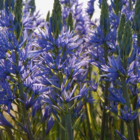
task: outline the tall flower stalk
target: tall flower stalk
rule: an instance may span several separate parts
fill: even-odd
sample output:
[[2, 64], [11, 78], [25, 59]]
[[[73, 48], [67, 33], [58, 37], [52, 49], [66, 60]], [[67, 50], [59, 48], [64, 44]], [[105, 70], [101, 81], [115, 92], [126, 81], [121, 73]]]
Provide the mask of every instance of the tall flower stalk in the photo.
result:
[[[118, 111], [117, 111], [117, 106], [116, 107], [115, 106], [113, 107], [113, 104], [115, 105], [115, 102], [120, 102], [120, 103], [124, 104], [124, 108], [121, 109], [121, 114], [122, 114], [122, 116], [120, 116], [121, 119], [126, 121], [125, 121], [127, 126], [127, 132], [128, 132], [128, 140], [133, 139], [135, 140], [135, 136], [134, 136], [134, 130], [133, 130], [133, 121], [135, 120], [138, 114], [137, 114], [137, 112], [136, 112], [132, 115], [132, 112], [131, 112], [131, 102], [130, 102], [130, 95], [128, 91], [129, 90], [129, 87], [131, 82], [128, 81], [133, 81], [133, 82], [136, 80], [136, 78], [138, 76], [134, 75], [135, 73], [134, 72], [132, 73], [132, 71], [134, 71], [135, 64], [134, 63], [136, 63], [133, 61], [134, 57], [133, 57], [133, 51], [134, 51], [133, 46], [132, 47], [133, 39], [132, 39], [132, 27], [131, 27], [131, 22], [129, 21], [126, 22], [125, 25], [122, 28], [123, 31], [122, 31], [122, 36], [120, 36], [120, 27], [118, 31], [118, 42], [119, 42], [119, 46], [118, 46], [118, 55], [115, 61], [114, 57], [111, 58], [108, 58], [109, 59], [109, 64], [111, 65], [109, 66], [111, 69], [109, 70], [106, 66], [105, 67], [103, 66], [103, 71], [109, 72], [110, 71], [111, 72], [110, 74], [104, 74], [103, 77], [105, 76], [105, 77], [108, 77], [110, 79], [109, 81], [112, 81], [114, 84], [117, 78], [119, 80], [120, 89], [115, 89], [115, 88], [112, 88], [112, 90], [114, 90], [119, 93], [120, 92], [121, 94], [119, 96], [117, 94], [112, 94], [112, 91], [110, 90], [110, 93], [113, 95], [110, 95], [109, 98], [108, 98], [110, 101], [114, 102], [113, 104], [111, 104], [111, 109], [109, 109], [117, 115], [118, 114]], [[123, 14], [121, 19], [120, 26], [122, 23], [124, 24], [122, 21], [125, 21], [125, 16]], [[114, 75], [114, 78], [113, 79], [110, 79], [111, 74], [114, 74], [112, 76]], [[116, 98], [113, 99], [113, 96], [115, 95], [117, 97], [118, 96], [119, 97], [118, 99]], [[114, 69], [114, 72], [113, 73], [110, 71], [111, 69]], [[131, 117], [130, 118], [126, 116], [130, 115]], [[133, 75], [130, 75], [130, 73]], [[128, 78], [128, 76], [131, 76]], [[110, 66], [112, 66], [112, 68]], [[134, 77], [134, 78], [131, 78]]]
[[[119, 46], [121, 46], [122, 42], [122, 38], [124, 34], [124, 30], [126, 21], [126, 17], [123, 13], [120, 20], [120, 23], [118, 28], [117, 39]], [[124, 123], [122, 119], [121, 121], [121, 125], [120, 130], [121, 128], [121, 134], [125, 135], [124, 134]], [[122, 110], [123, 109], [123, 105], [121, 105]]]
[[[137, 35], [137, 39], [138, 41], [137, 42], [139, 48], [140, 46], [140, 40], [139, 25], [139, 19], [140, 15], [138, 10], [140, 6], [140, 2], [138, 1], [136, 1], [135, 11], [134, 16], [134, 31], [135, 31]], [[138, 117], [135, 121], [134, 119], [134, 128], [135, 132], [134, 130], [135, 135], [135, 139], [138, 140], [138, 128], [139, 122]], [[134, 109], [136, 109], [136, 104], [138, 100], [138, 98], [136, 94], [135, 96], [135, 100], [133, 106]], [[137, 86], [136, 84], [135, 86], [134, 89], [135, 87], [135, 91], [136, 93]]]
[[[102, 2], [101, 11], [100, 21], [100, 25], [103, 31], [105, 37], [106, 37], [109, 31], [110, 26], [109, 15], [108, 6], [107, 1], [103, 0]], [[105, 133], [105, 129], [104, 128], [108, 126], [108, 117], [105, 109], [104, 107], [102, 118], [101, 134], [101, 140], [104, 140]], [[107, 56], [108, 52], [108, 47], [106, 43], [104, 43], [104, 55], [105, 63], [107, 63], [107, 58], [108, 54]], [[107, 81], [105, 84], [105, 92], [104, 94], [106, 98], [108, 95], [109, 82]], [[108, 100], [105, 98], [104, 106], [107, 106], [108, 104]]]
[[[132, 30], [131, 23], [129, 21], [125, 24], [124, 33], [122, 39], [122, 41], [120, 47], [120, 55], [122, 62], [124, 70], [127, 71], [127, 67], [128, 63], [127, 61], [129, 56], [130, 56], [132, 49]], [[128, 91], [128, 85], [126, 83], [126, 75], [124, 75], [124, 77], [122, 79], [122, 89], [124, 97], [126, 100], [126, 104], [128, 108], [131, 108], [129, 96]], [[134, 132], [133, 129], [132, 125], [132, 121], [128, 124], [127, 122], [128, 136], [128, 140], [134, 139], [135, 140]]]
[[[15, 29], [16, 38], [19, 42], [22, 33], [23, 31], [22, 15], [22, 8], [23, 4], [22, 0], [18, 0], [17, 2], [16, 0], [15, 12], [14, 10], [15, 14], [15, 19], [14, 19], [16, 24]], [[24, 120], [24, 122], [27, 127], [29, 134], [29, 138], [30, 140], [34, 138], [33, 137], [31, 130], [30, 122], [28, 118], [27, 112], [24, 104], [22, 102], [22, 108]], [[21, 100], [23, 100], [25, 102], [23, 87], [23, 84], [20, 73], [17, 70], [16, 76], [18, 80], [19, 93]], [[19, 58], [18, 49], [20, 48], [16, 48], [19, 46], [15, 47], [15, 52], [16, 66], [18, 70], [19, 64]]]

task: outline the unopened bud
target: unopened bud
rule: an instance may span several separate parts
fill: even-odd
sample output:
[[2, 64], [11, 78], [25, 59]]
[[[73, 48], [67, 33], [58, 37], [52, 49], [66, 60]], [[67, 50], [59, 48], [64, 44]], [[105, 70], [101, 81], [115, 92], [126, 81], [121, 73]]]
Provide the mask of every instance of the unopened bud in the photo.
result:
[[106, 0], [102, 0], [101, 12], [100, 21], [101, 29], [102, 27], [105, 36], [108, 34], [110, 26], [109, 14], [108, 5]]

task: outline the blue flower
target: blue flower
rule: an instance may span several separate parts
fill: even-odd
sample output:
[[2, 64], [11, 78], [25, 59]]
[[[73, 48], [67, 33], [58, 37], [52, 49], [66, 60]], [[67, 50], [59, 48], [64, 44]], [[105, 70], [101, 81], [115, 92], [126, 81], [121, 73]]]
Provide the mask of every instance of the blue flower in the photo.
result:
[[20, 101], [25, 104], [26, 110], [28, 110], [32, 107], [34, 106], [32, 105], [36, 105], [35, 104], [37, 100], [38, 99], [33, 99], [35, 98], [35, 94], [34, 92], [28, 100], [26, 93], [24, 93], [24, 100], [26, 101], [24, 101], [20, 99], [17, 99]]
[[133, 83], [133, 84], [137, 82], [135, 81], [139, 81], [139, 76], [134, 74], [134, 69], [138, 70], [137, 69], [138, 66], [136, 65], [136, 61], [133, 61], [129, 66], [128, 70], [127, 71], [127, 75], [128, 77], [126, 81], [127, 85], [129, 83]]
[[124, 98], [123, 97], [122, 91], [120, 90], [118, 90], [114, 88], [109, 88], [110, 95], [107, 97], [110, 101], [118, 102], [124, 104], [126, 104], [126, 102]]
[[69, 0], [60, 0], [61, 4], [69, 4]]
[[139, 91], [138, 87], [137, 89], [133, 89], [135, 88], [131, 85], [130, 84], [129, 88], [133, 96], [137, 96], [139, 92]]
[[87, 37], [90, 29], [89, 26], [90, 20], [88, 16], [84, 15], [83, 16], [84, 12], [82, 10], [82, 5], [84, 4], [80, 3], [80, 5], [78, 1], [76, 1], [74, 9], [72, 12], [73, 12], [74, 20], [74, 24], [76, 33], [82, 38], [85, 39], [86, 35]]
[[80, 85], [80, 90], [78, 95], [80, 96], [77, 98], [78, 101], [82, 99], [83, 97], [85, 102], [93, 103], [94, 101], [93, 97], [89, 95], [89, 88], [85, 86], [87, 85], [85, 83], [82, 88]]
[[70, 57], [66, 63], [64, 70], [64, 74], [69, 78], [74, 78], [76, 80], [80, 81], [84, 80], [84, 79], [87, 74], [86, 71], [87, 73], [87, 69], [81, 67], [83, 67], [87, 65], [89, 61], [89, 59], [85, 57], [86, 58], [74, 57], [74, 55], [71, 59]]
[[77, 119], [80, 115], [81, 113], [81, 111], [84, 107], [83, 103], [80, 101], [73, 110], [73, 117]]
[[105, 44], [103, 43], [111, 44], [111, 41], [109, 40], [113, 40], [111, 38], [112, 34], [110, 31], [105, 37], [102, 29], [99, 25], [92, 33], [91, 31], [91, 36], [89, 40], [90, 43], [95, 43], [95, 47], [101, 45]]
[[0, 82], [1, 89], [0, 92], [0, 99], [1, 97], [0, 104], [2, 105], [6, 105], [8, 107], [8, 111], [7, 111], [9, 114], [12, 107], [12, 102], [14, 101], [15, 97], [14, 93], [15, 91], [15, 87], [13, 93], [12, 92], [10, 88], [10, 87], [9, 83], [3, 80]]
[[91, 63], [93, 65], [98, 66], [96, 67], [101, 68], [101, 65], [105, 64], [105, 60], [104, 57], [102, 57], [104, 53], [104, 49], [95, 45], [94, 47], [96, 48], [92, 48], [92, 46], [89, 51], [89, 54], [92, 56], [90, 64]]
[[61, 87], [63, 92], [64, 98], [64, 104], [65, 102], [68, 103], [75, 99], [79, 97], [81, 95], [79, 95], [72, 97], [76, 89], [77, 85], [76, 84], [70, 93], [70, 91], [66, 91], [64, 88], [64, 85], [62, 83]]
[[101, 67], [101, 63], [102, 65], [106, 63], [105, 62], [104, 57], [101, 57], [105, 55], [104, 52], [104, 50], [103, 45], [106, 44], [108, 45], [108, 53], [110, 53], [114, 52], [115, 48], [114, 46], [115, 42], [114, 40], [116, 39], [116, 32], [114, 31], [110, 31], [105, 37], [103, 31], [100, 27], [96, 27], [98, 28], [94, 28], [96, 29], [92, 31], [90, 37], [86, 39], [88, 40], [86, 41], [90, 42], [88, 43], [91, 44], [91, 47], [89, 47], [89, 52], [92, 57], [93, 64], [99, 67]]
[[17, 41], [13, 33], [9, 32], [6, 28], [1, 28], [0, 31], [1, 29], [0, 34], [0, 48], [3, 48], [5, 51], [12, 50], [18, 45]]
[[108, 57], [109, 63], [108, 61], [109, 65], [107, 66], [108, 65], [104, 65], [106, 66], [102, 65], [102, 69], [105, 73], [106, 72], [108, 73], [106, 74], [101, 75], [101, 77], [107, 77], [109, 81], [114, 81], [120, 76], [125, 74], [126, 73], [122, 66], [121, 62], [118, 56], [116, 59], [116, 61], [113, 55], [110, 59], [110, 57]]
[[10, 69], [11, 67], [11, 62], [8, 60], [2, 60], [1, 58], [0, 62], [1, 60], [0, 69], [0, 80], [4, 79], [2, 80], [6, 79], [7, 75], [8, 77], [10, 73], [14, 73], [14, 71]]
[[86, 10], [86, 11], [88, 14], [88, 15], [92, 16], [94, 12], [94, 1], [96, 0], [89, 0], [88, 2], [88, 6]]
[[119, 24], [120, 18], [120, 16], [118, 16], [112, 12], [110, 14], [110, 21], [111, 25], [113, 28], [113, 29], [117, 30]]
[[129, 122], [135, 120], [139, 114], [139, 113], [136, 112], [132, 113], [131, 108], [128, 110], [126, 104], [124, 107], [124, 110], [121, 109], [121, 116], [119, 116], [121, 119], [127, 122]]
[[121, 134], [118, 130], [117, 130], [114, 131], [120, 136], [121, 140], [127, 140], [125, 136]]
[[80, 86], [79, 95], [81, 96], [77, 99], [80, 99], [86, 95], [88, 93], [89, 89], [90, 88], [86, 88], [86, 84], [85, 83], [83, 87]]
[[94, 100], [92, 96], [87, 96], [89, 95], [85, 96], [85, 101], [88, 103], [94, 103], [95, 100]]
[[126, 0], [125, 5], [127, 5], [122, 7], [122, 11], [121, 12], [125, 14], [127, 19], [128, 20], [132, 21], [133, 20], [134, 12], [135, 7], [134, 9], [132, 4], [132, 9], [129, 9], [129, 1]]
[[110, 102], [110, 107], [108, 107], [106, 106], [105, 108], [116, 114], [118, 114], [118, 108], [117, 107], [118, 103], [113, 101]]
[[51, 116], [47, 122], [47, 124], [46, 135], [47, 135], [53, 126], [54, 122], [53, 118]]
[[45, 106], [44, 113], [42, 119], [42, 123], [45, 119], [46, 120], [50, 117], [51, 113], [51, 108], [49, 106]]
[[[138, 100], [136, 105], [136, 109], [139, 108], [140, 108], [140, 96], [137, 95]], [[137, 89], [136, 92], [138, 92]]]
[[6, 120], [4, 116], [0, 113], [0, 125], [3, 126], [7, 126], [11, 128], [13, 128], [12, 124]]
[[32, 117], [34, 117], [36, 113], [36, 112], [41, 110], [41, 106], [42, 106], [41, 100], [37, 100], [34, 104], [33, 106], [32, 113]]
[[102, 0], [98, 0], [99, 6], [99, 8], [101, 8], [102, 2]]
[[68, 17], [70, 10], [70, 8], [65, 6], [64, 6], [62, 13], [63, 19], [63, 24], [66, 25], [66, 18]]

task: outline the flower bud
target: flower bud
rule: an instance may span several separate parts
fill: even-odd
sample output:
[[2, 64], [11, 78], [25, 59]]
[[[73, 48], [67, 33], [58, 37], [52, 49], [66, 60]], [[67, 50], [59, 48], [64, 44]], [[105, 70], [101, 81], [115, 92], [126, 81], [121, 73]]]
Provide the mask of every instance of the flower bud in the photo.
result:
[[51, 21], [52, 26], [52, 30], [55, 38], [57, 38], [60, 32], [61, 32], [62, 26], [62, 14], [61, 5], [59, 0], [55, 0], [54, 3], [52, 13], [52, 17], [51, 15], [52, 19], [52, 23]]
[[136, 3], [135, 7], [134, 20], [134, 27], [136, 32], [138, 33], [139, 32], [140, 34], [140, 19], [139, 21], [140, 17], [140, 0], [137, 0]]
[[72, 13], [70, 11], [67, 21], [67, 25], [69, 29], [70, 26], [70, 30], [73, 30], [73, 20]]
[[22, 0], [17, 0], [16, 3], [15, 10], [14, 8], [15, 17], [14, 21], [15, 25], [15, 33], [18, 41], [18, 39], [19, 39], [23, 29], [22, 18], [22, 10], [23, 6], [22, 8], [23, 4], [22, 6]]
[[46, 21], [48, 21], [49, 23], [50, 19], [50, 12], [49, 10], [46, 17]]
[[132, 10], [132, 0], [129, 0], [129, 10]]
[[9, 8], [12, 4], [13, 0], [7, 0], [5, 1], [7, 4]]
[[100, 25], [103, 30], [105, 36], [108, 34], [110, 26], [109, 14], [108, 5], [106, 0], [102, 0], [101, 12], [100, 19]]
[[4, 0], [0, 0], [0, 10], [3, 10], [4, 6]]
[[114, 10], [116, 15], [118, 16], [120, 11], [121, 11], [123, 5], [123, 1], [121, 0], [114, 0]]
[[125, 14], [122, 14], [119, 25], [118, 30], [117, 36], [117, 40], [119, 45], [121, 44], [122, 37], [124, 33], [124, 29], [126, 21], [126, 17]]
[[131, 55], [132, 49], [132, 29], [131, 22], [129, 21], [125, 24], [124, 33], [122, 37], [122, 41], [120, 47], [120, 53], [121, 59], [122, 57], [125, 62], [125, 58], [126, 59]]
[[89, 0], [88, 2], [88, 6], [86, 10], [86, 11], [90, 17], [91, 19], [92, 17], [95, 9], [94, 8], [94, 4], [95, 0]]
[[29, 4], [31, 6], [30, 10], [31, 8], [31, 14], [32, 12], [32, 15], [35, 10], [35, 0], [31, 0]]
[[[5, 10], [7, 11], [8, 14], [8, 11], [13, 11], [14, 7], [15, 0], [5, 0], [5, 6], [6, 6]], [[8, 11], [7, 10], [8, 10]]]

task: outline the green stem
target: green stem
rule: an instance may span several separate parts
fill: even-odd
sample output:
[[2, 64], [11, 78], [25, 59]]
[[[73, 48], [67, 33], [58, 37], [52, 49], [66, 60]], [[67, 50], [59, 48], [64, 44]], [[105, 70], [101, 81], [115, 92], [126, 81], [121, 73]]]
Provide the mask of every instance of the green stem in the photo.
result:
[[7, 133], [10, 139], [11, 140], [15, 140], [13, 134], [12, 136], [12, 132], [10, 128], [9, 127], [5, 127]]
[[69, 110], [68, 113], [66, 115], [66, 120], [67, 134], [67, 140], [73, 140], [73, 134], [72, 127], [71, 118], [71, 114]]
[[[107, 113], [106, 112], [105, 106], [108, 106], [108, 100], [109, 99], [105, 98], [104, 106], [102, 118], [102, 123], [101, 132], [101, 136], [100, 140], [104, 140], [105, 130], [106, 125], [108, 125]], [[108, 90], [110, 83], [107, 81], [106, 80], [105, 87], [105, 93], [104, 91], [105, 97], [108, 97]], [[108, 49], [108, 47], [106, 43], [104, 44], [105, 58], [105, 62], [107, 63]]]
[[[75, 130], [75, 136], [74, 136], [74, 140], [77, 140], [78, 132], [79, 132], [80, 125], [82, 125], [80, 124], [80, 120], [79, 120], [79, 123], [77, 125]], [[80, 118], [81, 119], [81, 118]]]
[[86, 118], [87, 126], [88, 136], [89, 140], [93, 140], [93, 134], [92, 136], [93, 132], [92, 127], [90, 121], [90, 117], [88, 111], [89, 109], [90, 111], [90, 106], [88, 106], [88, 102], [86, 105], [85, 103], [86, 109]]
[[129, 9], [132, 10], [132, 0], [129, 0]]
[[79, 127], [79, 129], [81, 136], [85, 139], [83, 140], [87, 140], [87, 139], [83, 133]]
[[[61, 135], [60, 138], [61, 136], [60, 140], [66, 140], [65, 137], [65, 132], [60, 126], [60, 133]], [[63, 113], [61, 116], [61, 124], [65, 129], [65, 115]]]
[[[123, 86], [123, 91], [124, 97], [126, 100], [126, 104], [128, 109], [130, 109], [131, 105], [130, 107], [129, 95], [128, 92], [128, 88], [125, 82], [125, 79], [123, 82], [122, 88]], [[135, 140], [134, 131], [132, 125], [132, 120], [129, 124], [127, 123], [128, 136], [128, 140]]]
[[[87, 124], [88, 128], [87, 126], [88, 130], [88, 134], [89, 140], [94, 140], [93, 134], [93, 130], [91, 129], [92, 127], [91, 126], [92, 124], [90, 122], [91, 115], [90, 117], [88, 112], [89, 110], [92, 115], [92, 119], [93, 117], [93, 106], [94, 108], [93, 104], [87, 105], [89, 104], [84, 105], [86, 106], [86, 116], [87, 120], [86, 118]], [[91, 81], [92, 71], [92, 66], [93, 65], [89, 64], [88, 73], [88, 77], [86, 77], [90, 80], [88, 81]], [[91, 91], [89, 91], [89, 96], [92, 96]]]
[[82, 125], [84, 135], [88, 136], [87, 135], [86, 127], [87, 129], [86, 124], [86, 118], [83, 123], [83, 127]]
[[[139, 140], [138, 137], [138, 126], [139, 122], [138, 118], [136, 118], [133, 123], [134, 123], [134, 131], [135, 139], [138, 140]], [[137, 99], [138, 101], [137, 94], [134, 100], [133, 106], [133, 110], [135, 110], [136, 109]], [[138, 45], [140, 49], [140, 34], [137, 34], [138, 38]], [[137, 86], [136, 84], [134, 87], [134, 91], [136, 92]], [[136, 74], [136, 70], [134, 70], [134, 74]]]
[[[120, 125], [121, 134], [124, 135], [124, 122], [125, 121], [121, 120], [121, 127]], [[122, 111], [124, 108], [124, 106], [122, 104], [121, 107]]]
[[[59, 126], [60, 127], [60, 134], [57, 135], [60, 136], [60, 140], [65, 140], [65, 131]], [[61, 115], [61, 123], [63, 127], [65, 128], [65, 113], [63, 111]], [[58, 72], [59, 84], [60, 84], [60, 88], [62, 83], [63, 83], [63, 74], [61, 72]], [[62, 105], [62, 108], [64, 108], [64, 104]], [[59, 128], [58, 129], [59, 129]], [[59, 131], [59, 130], [58, 131]]]
[[2, 140], [2, 130], [0, 130], [0, 139]]
[[[46, 131], [45, 126], [45, 122], [43, 120], [42, 129], [42, 137], [45, 137], [46, 136], [46, 132], [44, 131]], [[41, 119], [43, 117], [43, 113], [40, 109]]]
[[[138, 33], [138, 45], [140, 48], [140, 33]], [[140, 123], [138, 118], [140, 117], [137, 118], [138, 120], [137, 124], [138, 122], [138, 129], [140, 129]]]
[[138, 38], [138, 45], [140, 48], [140, 33], [137, 34]]
[[127, 124], [128, 134], [128, 140], [135, 140], [134, 132], [132, 124], [134, 123], [131, 121], [130, 124]]
[[[108, 105], [108, 100], [109, 99], [105, 98], [104, 108], [103, 112], [102, 121], [101, 134], [101, 140], [104, 140], [105, 130], [107, 122], [106, 123], [107, 117], [107, 115], [105, 107], [106, 106]], [[108, 95], [109, 82], [106, 82], [105, 88], [106, 86], [105, 93], [106, 98]]]
[[113, 124], [113, 120], [111, 118], [110, 123], [110, 130], [111, 136], [111, 140], [114, 140], [114, 135]]
[[60, 139], [61, 134], [60, 129], [61, 131], [60, 126], [57, 122], [56, 124], [56, 129], [57, 133], [56, 134], [56, 138], [55, 139], [57, 139], [57, 138]]
[[[133, 123], [134, 123], [134, 130], [135, 140], [139, 140], [138, 135], [138, 118], [136, 118]], [[137, 109], [136, 108], [137, 100], [137, 95], [136, 98], [134, 100], [133, 106], [133, 110]]]

